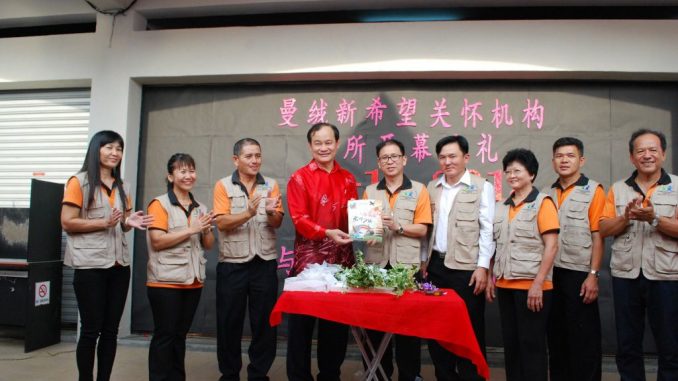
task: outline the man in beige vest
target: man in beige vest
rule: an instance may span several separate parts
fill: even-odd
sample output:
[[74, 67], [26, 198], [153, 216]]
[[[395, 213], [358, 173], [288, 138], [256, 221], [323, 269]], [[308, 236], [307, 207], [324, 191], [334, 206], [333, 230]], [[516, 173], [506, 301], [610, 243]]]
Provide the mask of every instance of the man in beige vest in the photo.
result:
[[270, 326], [268, 319], [277, 297], [278, 290], [276, 236], [275, 230], [281, 225], [283, 214], [279, 187], [276, 180], [260, 175], [262, 157], [260, 144], [255, 139], [245, 138], [234, 143], [233, 162], [236, 168], [232, 175], [217, 181], [214, 190], [214, 210], [218, 232], [219, 262], [217, 266], [217, 354], [222, 381], [238, 380], [241, 367], [241, 340], [246, 308], [249, 314], [252, 339], [249, 349], [250, 363], [247, 368], [248, 380], [268, 380], [267, 374], [276, 356], [276, 330]]
[[[379, 243], [369, 242], [366, 248], [365, 262], [379, 265], [383, 268], [389, 268], [396, 263], [419, 266], [422, 261], [420, 252], [422, 239], [426, 236], [427, 226], [432, 223], [429, 194], [423, 184], [409, 179], [404, 173], [407, 158], [403, 144], [397, 140], [393, 139], [380, 142], [376, 147], [378, 167], [385, 176], [379, 183], [370, 185], [366, 189], [362, 199], [382, 200], [383, 209], [382, 217], [384, 228], [383, 241]], [[398, 380], [403, 381], [413, 381], [420, 378], [421, 360], [421, 338], [395, 335], [395, 352], [398, 369]], [[392, 348], [390, 342], [380, 362], [389, 380], [393, 373]], [[384, 333], [375, 331], [368, 331], [368, 337], [377, 348]]]
[[581, 173], [581, 169], [585, 162], [583, 143], [578, 139], [571, 137], [562, 137], [553, 144], [553, 168], [559, 177], [552, 185], [542, 191], [551, 197], [558, 209], [560, 228], [558, 251], [555, 258], [553, 273], [553, 283], [554, 287], [548, 325], [548, 333], [550, 376], [551, 381], [587, 380], [592, 381], [601, 380], [601, 325], [598, 304], [598, 278], [604, 250], [603, 240], [599, 233], [599, 220], [604, 207], [605, 195], [602, 186]]
[[[454, 289], [465, 302], [474, 331], [483, 354], [485, 353], [484, 320], [485, 301], [484, 292], [487, 285], [489, 267], [491, 258], [494, 253], [493, 228], [495, 199], [493, 186], [482, 178], [470, 173], [466, 167], [470, 157], [468, 141], [461, 135], [444, 137], [435, 145], [442, 175], [428, 184], [433, 214], [433, 223], [428, 244], [428, 260], [425, 271], [429, 280], [439, 287]], [[436, 375], [437, 380], [482, 380], [475, 367], [469, 360], [453, 355], [433, 340], [429, 340], [428, 344]]]
[[658, 366], [657, 381], [678, 380], [678, 178], [662, 169], [666, 156], [667, 139], [662, 132], [642, 129], [633, 133], [629, 142], [630, 160], [637, 170], [627, 179], [616, 182], [609, 191], [600, 225], [600, 235], [613, 237], [611, 260], [617, 340], [617, 367], [622, 380], [645, 380], [645, 374], [642, 343], [646, 313], [655, 340], [658, 356]]

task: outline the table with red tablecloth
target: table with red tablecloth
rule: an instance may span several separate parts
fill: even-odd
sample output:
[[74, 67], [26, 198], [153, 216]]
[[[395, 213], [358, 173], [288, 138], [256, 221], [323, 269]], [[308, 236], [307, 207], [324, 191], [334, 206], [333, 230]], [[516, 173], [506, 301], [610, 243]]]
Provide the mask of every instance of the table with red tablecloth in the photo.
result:
[[473, 331], [464, 301], [452, 290], [444, 290], [447, 294], [440, 296], [431, 296], [418, 292], [408, 292], [401, 296], [383, 293], [321, 292], [286, 291], [281, 294], [270, 316], [270, 322], [272, 326], [280, 324], [283, 313], [308, 315], [357, 327], [435, 340], [442, 346], [458, 356], [466, 358], [476, 365], [479, 374], [485, 378], [489, 379], [489, 369], [480, 349]]

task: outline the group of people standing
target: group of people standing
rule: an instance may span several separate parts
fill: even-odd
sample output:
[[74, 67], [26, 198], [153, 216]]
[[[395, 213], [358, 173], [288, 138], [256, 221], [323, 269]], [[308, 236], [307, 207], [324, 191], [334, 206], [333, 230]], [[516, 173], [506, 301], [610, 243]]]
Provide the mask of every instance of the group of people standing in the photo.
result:
[[[384, 241], [366, 245], [365, 261], [385, 268], [398, 263], [419, 266], [420, 276], [440, 287], [454, 289], [465, 302], [480, 349], [485, 353], [485, 302], [499, 301], [507, 380], [601, 380], [601, 324], [598, 306], [598, 282], [604, 251], [603, 237], [613, 237], [611, 262], [618, 347], [617, 364], [622, 380], [644, 380], [642, 339], [646, 312], [659, 354], [658, 380], [678, 380], [678, 178], [665, 172], [666, 137], [658, 131], [638, 130], [629, 139], [630, 160], [637, 170], [627, 179], [614, 184], [606, 197], [601, 185], [580, 172], [585, 162], [583, 142], [573, 137], [559, 138], [553, 145], [553, 167], [559, 178], [542, 192], [533, 186], [540, 166], [534, 154], [526, 149], [511, 149], [501, 161], [511, 196], [496, 203], [493, 185], [468, 170], [469, 143], [462, 135], [442, 137], [435, 148], [442, 175], [425, 185], [404, 175], [407, 157], [402, 143], [392, 138], [376, 146], [377, 164], [384, 177], [364, 190], [362, 198], [383, 200]], [[92, 137], [83, 169], [67, 182], [61, 221], [68, 238], [65, 263], [75, 268], [74, 285], [82, 324], [76, 357], [81, 380], [92, 380], [96, 352], [98, 380], [108, 380], [113, 363], [118, 326], [127, 295], [130, 273], [125, 232], [133, 228], [148, 229], [147, 291], [153, 314], [154, 330], [149, 352], [149, 380], [185, 380], [184, 365], [185, 343], [205, 278], [205, 252], [215, 244], [213, 225], [217, 230], [217, 356], [222, 380], [238, 380], [241, 367], [241, 337], [247, 310], [253, 337], [249, 348], [248, 380], [265, 380], [276, 355], [276, 330], [267, 323], [278, 294], [276, 232], [285, 216], [278, 182], [261, 174], [262, 152], [259, 142], [248, 137], [235, 142], [233, 156], [235, 171], [215, 184], [212, 212], [193, 197], [191, 190], [196, 181], [196, 166], [189, 154], [174, 154], [167, 164], [167, 193], [152, 199], [146, 214], [132, 211], [129, 192], [119, 175], [124, 141], [113, 131], [101, 131]], [[350, 267], [355, 262], [348, 228], [347, 201], [358, 198], [356, 179], [335, 161], [340, 142], [339, 129], [328, 123], [318, 123], [309, 128], [306, 139], [313, 159], [291, 175], [287, 188], [287, 209], [295, 228], [295, 261], [290, 275], [297, 275], [309, 264], [326, 262]], [[340, 380], [348, 338], [348, 326], [303, 315], [290, 315], [287, 346], [287, 379], [311, 381], [311, 343], [317, 324], [317, 380]], [[474, 365], [430, 340], [428, 346], [438, 380], [480, 380]], [[398, 380], [420, 380], [421, 338], [394, 335]], [[389, 380], [394, 372], [393, 349], [388, 347], [381, 364]], [[371, 331], [368, 336], [375, 342], [384, 334]]]

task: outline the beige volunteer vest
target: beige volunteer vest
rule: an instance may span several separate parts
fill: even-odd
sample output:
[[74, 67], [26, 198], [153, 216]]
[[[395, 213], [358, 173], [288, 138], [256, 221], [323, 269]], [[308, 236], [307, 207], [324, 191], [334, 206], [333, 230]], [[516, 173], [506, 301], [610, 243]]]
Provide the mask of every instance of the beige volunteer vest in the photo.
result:
[[[538, 228], [538, 214], [543, 201], [548, 196], [540, 192], [536, 199], [532, 202], [525, 203], [513, 220], [509, 222], [509, 206], [500, 201], [495, 204], [494, 239], [497, 244], [494, 267], [494, 275], [499, 279], [534, 279], [538, 273], [543, 257], [545, 246]], [[546, 280], [552, 280], [552, 268], [547, 275]]]
[[[115, 226], [102, 230], [85, 233], [67, 233], [67, 241], [64, 260], [64, 264], [75, 269], [109, 268], [118, 263], [124, 266], [129, 266], [129, 254], [127, 240], [119, 222]], [[112, 213], [112, 208], [109, 203], [108, 197], [104, 195], [100, 187], [95, 192], [93, 204], [88, 205], [87, 197], [90, 185], [86, 173], [80, 172], [74, 176], [79, 180], [83, 197], [83, 203], [80, 212], [80, 218], [87, 219], [108, 219]], [[120, 197], [120, 192], [116, 192], [114, 208], [122, 210], [122, 203]], [[127, 186], [123, 183], [125, 193], [130, 194]]]
[[[243, 224], [229, 231], [219, 231], [219, 262], [243, 263], [251, 260], [257, 255], [266, 260], [273, 260], [277, 258], [276, 245], [276, 236], [275, 229], [268, 224], [268, 217], [265, 211], [265, 202], [261, 201], [256, 215]], [[249, 197], [240, 187], [232, 182], [232, 175], [220, 180], [227, 192], [230, 202], [231, 214], [236, 214], [246, 211]], [[255, 192], [265, 198], [270, 190], [274, 188], [276, 181], [264, 176], [265, 184], [257, 184]]]
[[[477, 267], [479, 248], [480, 229], [479, 214], [480, 203], [485, 181], [482, 177], [471, 174], [471, 183], [457, 193], [448, 217], [447, 248], [444, 263], [447, 268], [462, 270], [475, 270]], [[442, 191], [442, 185], [438, 185], [438, 180], [432, 180], [428, 185], [433, 215], [433, 221], [431, 241], [428, 247], [428, 258], [430, 258], [435, 241], [435, 233], [437, 226], [439, 207]]]
[[[420, 256], [421, 242], [421, 238], [413, 238], [398, 234], [386, 228], [384, 228], [383, 242], [372, 246], [366, 246], [366, 252], [365, 259], [366, 263], [373, 263], [378, 265], [383, 268], [388, 262], [392, 265], [398, 263], [408, 265], [415, 265], [419, 267], [421, 261]], [[399, 191], [392, 211], [396, 221], [402, 225], [408, 225], [413, 223], [416, 207], [424, 185], [415, 181], [411, 181], [412, 188]], [[389, 198], [388, 194], [386, 190], [379, 190], [376, 188], [377, 184], [371, 184], [366, 189], [367, 199], [382, 200], [384, 213], [389, 213], [390, 209]]]
[[[634, 279], [638, 277], [641, 269], [646, 278], [652, 280], [678, 280], [678, 239], [660, 233], [648, 223], [632, 220], [623, 232], [614, 238], [612, 246], [612, 255], [610, 264], [612, 275], [621, 278]], [[650, 199], [655, 209], [656, 215], [661, 217], [676, 218], [676, 209], [678, 202], [678, 176], [670, 175], [671, 183], [657, 186]], [[615, 196], [615, 206], [617, 215], [622, 215], [627, 204], [639, 194], [622, 180], [614, 184], [612, 188]]]
[[[158, 251], [154, 251], [150, 242], [150, 231], [147, 232], [148, 261], [147, 266], [147, 281], [154, 283], [181, 284], [192, 284], [196, 278], [202, 284], [205, 279], [205, 266], [206, 260], [201, 242], [201, 233], [194, 234], [187, 240], [173, 247]], [[184, 230], [189, 227], [189, 221], [184, 211], [181, 207], [171, 204], [168, 195], [165, 194], [156, 198], [167, 212], [168, 216], [168, 233]], [[200, 215], [208, 213], [206, 207], [201, 203], [191, 211], [191, 222], [197, 221]]]
[[[591, 270], [592, 243], [589, 216], [589, 208], [599, 183], [589, 179], [588, 184], [581, 186], [576, 184], [562, 205], [558, 205], [560, 230], [559, 239], [559, 248], [554, 263], [554, 267], [586, 272]], [[551, 187], [544, 190], [557, 204], [558, 198], [556, 188]]]

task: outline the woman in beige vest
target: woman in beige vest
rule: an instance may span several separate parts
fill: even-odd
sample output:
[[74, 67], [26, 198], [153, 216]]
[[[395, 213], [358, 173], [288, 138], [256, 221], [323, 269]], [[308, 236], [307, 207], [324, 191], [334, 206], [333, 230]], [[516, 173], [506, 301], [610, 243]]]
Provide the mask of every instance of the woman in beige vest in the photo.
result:
[[197, 180], [194, 159], [188, 154], [176, 153], [169, 160], [167, 167], [167, 178], [168, 192], [153, 199], [148, 208], [148, 214], [155, 218], [147, 233], [148, 256], [147, 275], [147, 293], [153, 314], [154, 330], [149, 349], [149, 380], [186, 380], [184, 363], [185, 351], [185, 340], [198, 305], [205, 277], [205, 263], [204, 250], [212, 248], [214, 241], [212, 230], [213, 216], [202, 203], [196, 201], [191, 191]]
[[[504, 346], [506, 377], [507, 381], [546, 381], [548, 372], [546, 338], [546, 328], [552, 293], [551, 273], [558, 245], [559, 220], [557, 210], [551, 198], [533, 186], [539, 165], [534, 153], [525, 149], [509, 150], [503, 159], [503, 167], [507, 181], [513, 191], [507, 200], [496, 204], [494, 226], [494, 239], [497, 245], [494, 266]], [[495, 283], [489, 282], [486, 292], [488, 301], [493, 301], [495, 294]]]
[[76, 352], [79, 380], [93, 380], [94, 358], [97, 353], [97, 380], [109, 380], [116, 351], [118, 327], [124, 309], [130, 279], [129, 256], [125, 233], [132, 228], [144, 229], [153, 220], [140, 211], [132, 213], [128, 189], [120, 177], [124, 142], [120, 135], [112, 131], [101, 131], [92, 136], [81, 171], [67, 181], [62, 204], [61, 223], [67, 235], [67, 242], [64, 263], [75, 269], [73, 282], [81, 323], [81, 328]]

